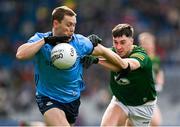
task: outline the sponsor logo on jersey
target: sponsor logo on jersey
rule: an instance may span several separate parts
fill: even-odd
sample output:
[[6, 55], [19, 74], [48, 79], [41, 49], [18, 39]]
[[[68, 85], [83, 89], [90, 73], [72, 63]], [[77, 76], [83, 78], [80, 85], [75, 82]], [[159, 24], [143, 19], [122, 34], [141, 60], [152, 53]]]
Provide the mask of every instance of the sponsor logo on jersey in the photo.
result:
[[121, 78], [118, 80], [115, 79], [117, 79], [117, 76], [114, 76], [115, 81], [118, 83], [116, 84], [122, 85], [126, 85], [130, 84], [130, 81], [126, 78]]
[[48, 102], [47, 101], [46, 106], [49, 106], [53, 104], [52, 102]]

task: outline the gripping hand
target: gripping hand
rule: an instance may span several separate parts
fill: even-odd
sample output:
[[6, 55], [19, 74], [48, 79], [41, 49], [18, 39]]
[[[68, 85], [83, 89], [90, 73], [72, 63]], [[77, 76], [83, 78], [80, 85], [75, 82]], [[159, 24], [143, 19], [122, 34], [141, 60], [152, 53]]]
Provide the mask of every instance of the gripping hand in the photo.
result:
[[44, 40], [46, 45], [47, 43], [53, 46], [54, 46], [59, 43], [67, 43], [70, 38], [69, 36], [52, 36], [48, 37], [45, 37]]
[[100, 61], [99, 60], [97, 57], [89, 55], [86, 56], [81, 59], [81, 63], [82, 62], [84, 68], [88, 69], [92, 64], [96, 64]]
[[96, 35], [94, 34], [90, 35], [89, 34], [88, 39], [92, 42], [93, 46], [94, 47], [98, 46], [97, 45], [102, 43], [102, 39]]
[[130, 65], [128, 62], [128, 67], [125, 69], [123, 69], [119, 72], [116, 73], [118, 74], [115, 80], [117, 81], [121, 79], [119, 78], [122, 78], [127, 77], [131, 70]]

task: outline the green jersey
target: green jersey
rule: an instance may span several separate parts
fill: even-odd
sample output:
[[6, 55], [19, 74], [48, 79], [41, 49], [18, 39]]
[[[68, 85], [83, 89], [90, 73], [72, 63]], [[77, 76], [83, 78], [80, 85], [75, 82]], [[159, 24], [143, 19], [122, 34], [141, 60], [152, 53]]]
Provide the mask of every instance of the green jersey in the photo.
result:
[[[155, 84], [153, 79], [152, 68], [152, 64], [151, 60], [144, 50], [140, 47], [136, 45], [128, 57], [129, 58], [133, 58], [139, 61], [140, 65], [140, 66], [138, 69], [130, 71], [126, 76], [123, 76], [123, 74], [117, 82], [116, 78], [118, 75], [118, 73], [116, 72], [111, 72], [110, 86], [113, 94], [116, 98], [124, 104], [127, 105], [132, 106], [136, 106], [141, 105], [147, 102], [155, 99], [157, 95], [155, 89]], [[115, 51], [114, 49], [111, 50]]]
[[150, 57], [152, 62], [152, 68], [154, 76], [155, 78], [157, 74], [160, 70], [160, 58], [157, 56], [152, 56], [154, 57]]

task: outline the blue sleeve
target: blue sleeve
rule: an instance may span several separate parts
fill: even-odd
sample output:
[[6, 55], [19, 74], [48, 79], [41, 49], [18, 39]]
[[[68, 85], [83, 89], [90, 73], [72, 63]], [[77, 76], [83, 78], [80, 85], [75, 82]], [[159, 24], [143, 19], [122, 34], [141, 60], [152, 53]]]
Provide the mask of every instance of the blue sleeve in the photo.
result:
[[34, 34], [35, 35], [31, 37], [28, 41], [28, 43], [32, 43], [40, 40], [44, 38], [45, 37], [47, 37], [51, 35], [53, 33], [49, 31], [49, 32], [44, 33], [40, 33], [38, 32]]
[[[33, 43], [38, 41], [44, 38], [45, 37], [49, 36], [50, 32], [44, 33], [38, 33], [38, 32], [34, 34], [35, 35], [31, 37], [27, 42], [28, 43]], [[41, 47], [41, 48], [36, 54], [34, 58], [36, 59], [37, 58], [38, 59], [41, 55], [42, 57], [42, 53], [43, 54], [47, 56], [49, 55], [47, 51], [49, 49], [45, 48], [46, 46], [45, 45]]]
[[76, 37], [79, 43], [79, 48], [81, 52], [81, 54], [82, 56], [89, 55], [91, 54], [93, 50], [93, 46], [91, 41], [86, 37], [82, 35], [77, 34]]
[[28, 43], [32, 43], [42, 39], [43, 37], [42, 33], [35, 33], [35, 35], [31, 37], [28, 41]]

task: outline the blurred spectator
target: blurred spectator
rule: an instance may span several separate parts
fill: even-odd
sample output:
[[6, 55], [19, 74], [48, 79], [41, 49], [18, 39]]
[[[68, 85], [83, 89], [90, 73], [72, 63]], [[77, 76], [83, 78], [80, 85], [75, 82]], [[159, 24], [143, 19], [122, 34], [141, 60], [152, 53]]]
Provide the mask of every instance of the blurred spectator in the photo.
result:
[[[154, 35], [148, 32], [144, 32], [140, 33], [138, 37], [139, 41], [141, 47], [143, 47], [151, 59], [152, 63], [153, 74], [154, 78], [156, 91], [159, 93], [162, 92], [164, 85], [165, 80], [164, 79], [164, 71], [163, 71], [160, 63], [160, 59], [156, 51], [156, 39]], [[162, 123], [162, 116], [158, 105], [157, 104], [153, 114], [151, 122], [151, 126], [160, 126]]]

